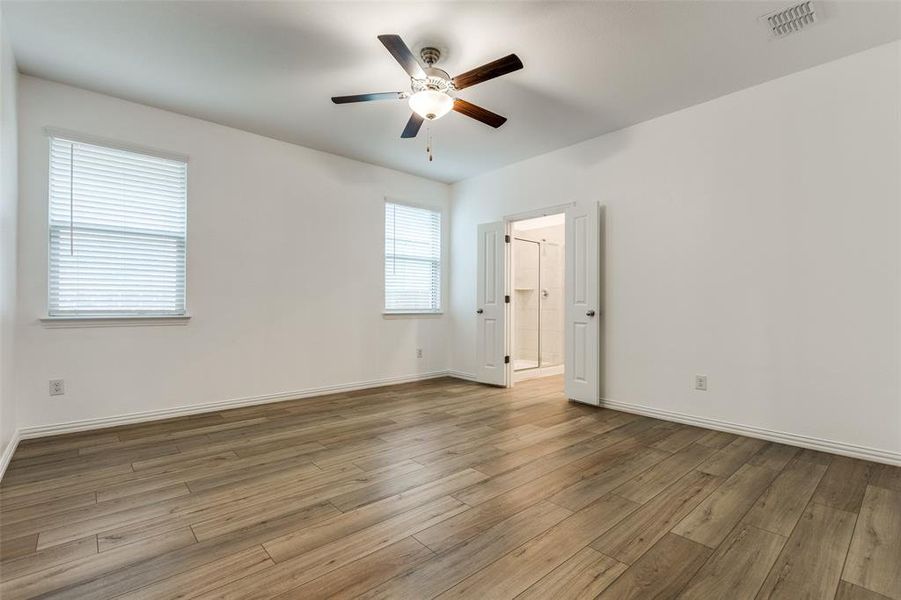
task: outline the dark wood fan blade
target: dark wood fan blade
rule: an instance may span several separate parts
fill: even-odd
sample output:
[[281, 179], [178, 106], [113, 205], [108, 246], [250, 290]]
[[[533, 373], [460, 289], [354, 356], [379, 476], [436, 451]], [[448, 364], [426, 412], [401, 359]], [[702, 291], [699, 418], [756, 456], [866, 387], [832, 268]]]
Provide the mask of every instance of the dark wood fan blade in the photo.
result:
[[457, 89], [463, 89], [523, 68], [521, 60], [514, 54], [509, 55], [466, 72], [453, 78], [453, 83]]
[[454, 102], [453, 110], [486, 124], [492, 127], [497, 128], [504, 124], [507, 120], [506, 118], [490, 111], [461, 99], [455, 99]]
[[363, 94], [344, 96], [332, 97], [332, 102], [336, 104], [340, 104], [361, 102], [383, 100], [394, 100], [403, 98], [403, 92], [385, 92], [383, 93], [375, 93]]
[[425, 79], [426, 75], [421, 66], [408, 47], [398, 35], [388, 34], [378, 35], [378, 38], [407, 73], [414, 79]]
[[424, 120], [421, 116], [413, 112], [402, 133], [401, 138], [415, 138], [419, 131]]

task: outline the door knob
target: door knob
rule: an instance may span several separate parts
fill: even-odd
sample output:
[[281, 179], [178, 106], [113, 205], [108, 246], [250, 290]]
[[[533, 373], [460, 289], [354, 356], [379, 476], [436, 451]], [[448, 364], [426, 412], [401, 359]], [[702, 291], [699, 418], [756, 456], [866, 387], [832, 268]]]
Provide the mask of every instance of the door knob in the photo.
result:
[[479, 308], [480, 309], [477, 309], [476, 313], [479, 314], [483, 314], [483, 309]]
[[595, 316], [595, 311], [593, 310], [589, 310], [586, 312], [586, 316], [591, 317]]

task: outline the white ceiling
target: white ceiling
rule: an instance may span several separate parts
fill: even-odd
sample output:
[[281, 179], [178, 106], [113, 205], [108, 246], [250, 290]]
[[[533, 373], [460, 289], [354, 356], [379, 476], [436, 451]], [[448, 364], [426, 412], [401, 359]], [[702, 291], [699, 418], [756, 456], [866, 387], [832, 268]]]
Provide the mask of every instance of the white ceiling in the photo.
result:
[[[824, 22], [782, 40], [770, 40], [757, 17], [793, 3], [764, 1], [630, 2], [225, 2], [40, 2], [3, 0], [4, 18], [21, 72], [66, 83], [442, 181], [455, 181], [887, 42], [901, 37], [901, 4], [894, 2], [823, 2]], [[383, 33], [399, 33], [415, 51], [423, 45], [438, 45], [446, 50], [440, 66], [454, 75], [514, 51], [524, 61], [525, 69], [460, 92], [461, 97], [510, 118], [498, 131], [453, 112], [431, 125], [435, 161], [426, 161], [424, 128], [416, 140], [399, 139], [410, 112], [404, 101], [336, 106], [329, 101], [332, 95], [407, 90], [410, 80], [375, 37]]]

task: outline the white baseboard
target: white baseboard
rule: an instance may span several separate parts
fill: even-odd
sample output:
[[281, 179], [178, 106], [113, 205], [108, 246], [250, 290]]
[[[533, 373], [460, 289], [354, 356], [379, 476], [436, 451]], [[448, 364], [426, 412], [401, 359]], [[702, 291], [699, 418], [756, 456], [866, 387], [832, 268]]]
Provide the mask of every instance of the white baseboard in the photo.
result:
[[14, 432], [12, 437], [0, 457], [0, 480], [1, 480], [21, 439], [20, 432], [17, 428]]
[[601, 407], [658, 418], [664, 420], [678, 422], [741, 435], [850, 457], [897, 466], [901, 466], [901, 453], [812, 437], [703, 417], [608, 399], [601, 399]]
[[33, 426], [20, 428], [17, 432], [18, 439], [29, 439], [124, 425], [135, 424], [183, 416], [295, 399], [299, 399], [419, 381], [448, 376], [448, 371], [443, 370], [416, 374], [334, 385], [231, 399], [227, 400], [120, 415], [46, 425]]
[[476, 381], [476, 374], [462, 371], [452, 370], [448, 370], [446, 374], [451, 377], [452, 377], [469, 381]]

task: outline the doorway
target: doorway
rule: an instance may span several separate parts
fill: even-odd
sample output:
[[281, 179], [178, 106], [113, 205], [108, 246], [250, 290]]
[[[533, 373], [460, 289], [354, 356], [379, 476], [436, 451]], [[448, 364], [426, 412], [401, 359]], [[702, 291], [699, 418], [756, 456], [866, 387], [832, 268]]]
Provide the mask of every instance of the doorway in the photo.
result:
[[[475, 380], [487, 384], [508, 387], [531, 372], [541, 376], [544, 368], [562, 371], [566, 397], [572, 400], [598, 406], [600, 402], [601, 367], [601, 258], [602, 236], [601, 207], [597, 201], [577, 201], [569, 204], [508, 216], [502, 221], [478, 224], [477, 230]], [[563, 214], [561, 254], [563, 258], [562, 330], [562, 365], [558, 363], [553, 351], [553, 341], [546, 349], [541, 345], [542, 321], [541, 292], [546, 288], [551, 296], [550, 286], [544, 286], [541, 278], [542, 238], [546, 249], [545, 255], [553, 253], [550, 237], [538, 235], [522, 222], [548, 217], [558, 221]], [[520, 260], [526, 267], [516, 282], [514, 242], [518, 232]], [[553, 305], [550, 299], [544, 304], [549, 313], [543, 320], [547, 324], [553, 321]], [[514, 304], [520, 308], [520, 331], [517, 337]], [[547, 274], [543, 282], [552, 283], [553, 275]], [[545, 341], [554, 337], [546, 332]], [[516, 338], [521, 337], [517, 353]], [[532, 273], [527, 271], [532, 260]], [[522, 298], [514, 300], [517, 292]]]
[[539, 377], [564, 374], [563, 346], [564, 324], [563, 318], [565, 221], [563, 212], [551, 215], [512, 222], [511, 292], [511, 339], [513, 382]]

